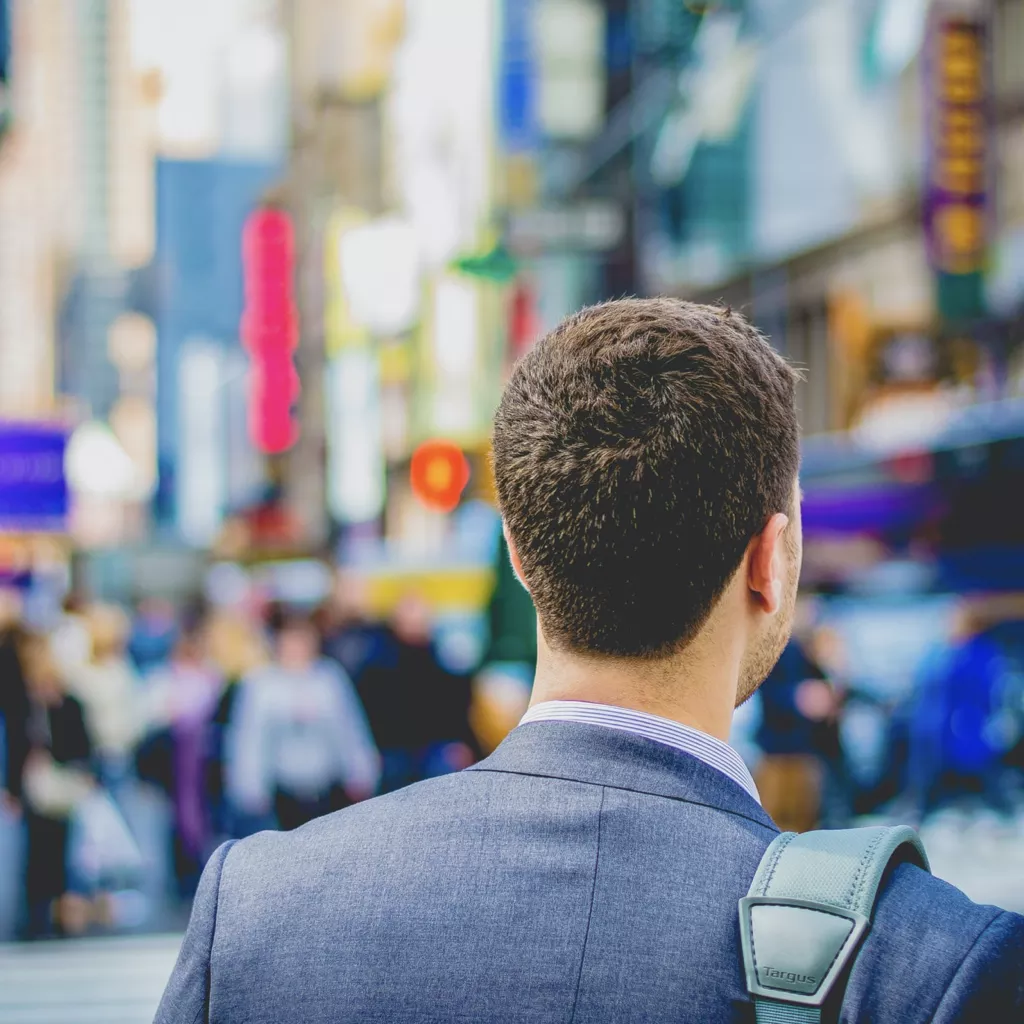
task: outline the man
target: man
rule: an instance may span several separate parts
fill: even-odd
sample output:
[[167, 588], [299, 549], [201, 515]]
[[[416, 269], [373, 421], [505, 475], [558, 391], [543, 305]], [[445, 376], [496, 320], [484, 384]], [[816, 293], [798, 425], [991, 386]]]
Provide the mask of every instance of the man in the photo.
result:
[[[319, 821], [292, 835], [264, 834], [218, 851], [207, 868], [185, 942], [157, 1021], [276, 1022], [697, 1022], [754, 1021], [742, 974], [737, 907], [776, 831], [739, 756], [725, 744], [734, 707], [752, 694], [777, 659], [790, 632], [801, 554], [793, 372], [740, 316], [733, 312], [664, 299], [618, 301], [585, 310], [563, 323], [516, 366], [496, 416], [494, 471], [513, 563], [537, 606], [539, 625], [538, 663], [531, 711], [493, 755], [467, 771], [420, 784]], [[893, 871], [847, 989], [843, 1019], [888, 1022], [1019, 1019], [1024, 1005], [1024, 919], [979, 905], [913, 866]]]

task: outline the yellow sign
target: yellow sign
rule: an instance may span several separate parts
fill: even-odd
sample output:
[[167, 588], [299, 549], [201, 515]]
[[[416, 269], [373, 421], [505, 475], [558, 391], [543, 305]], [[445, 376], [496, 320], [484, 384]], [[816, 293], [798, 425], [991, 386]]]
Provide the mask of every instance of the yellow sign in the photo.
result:
[[932, 258], [937, 268], [950, 274], [970, 274], [983, 269], [987, 238], [988, 128], [984, 105], [987, 91], [986, 39], [984, 28], [980, 23], [951, 19], [938, 22], [931, 49], [933, 106], [931, 116], [931, 147], [929, 193], [926, 199], [926, 214], [930, 223]]

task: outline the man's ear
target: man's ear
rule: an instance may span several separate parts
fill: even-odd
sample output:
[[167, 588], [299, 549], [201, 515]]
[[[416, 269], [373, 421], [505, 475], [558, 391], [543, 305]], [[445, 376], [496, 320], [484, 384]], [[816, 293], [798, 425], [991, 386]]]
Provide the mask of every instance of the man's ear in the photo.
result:
[[780, 512], [771, 517], [762, 532], [752, 539], [748, 548], [747, 584], [753, 598], [766, 613], [773, 614], [779, 609], [784, 595], [786, 578], [785, 543], [784, 534], [790, 518]]
[[509, 552], [511, 564], [514, 572], [521, 585], [528, 591], [530, 590], [525, 581], [519, 555], [506, 523], [503, 520], [503, 533]]

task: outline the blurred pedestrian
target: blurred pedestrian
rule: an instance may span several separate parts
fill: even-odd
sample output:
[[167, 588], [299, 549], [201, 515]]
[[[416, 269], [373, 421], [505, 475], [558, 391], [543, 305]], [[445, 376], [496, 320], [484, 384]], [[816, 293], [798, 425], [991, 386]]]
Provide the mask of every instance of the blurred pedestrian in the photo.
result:
[[859, 790], [850, 766], [843, 740], [842, 726], [847, 707], [859, 696], [850, 682], [847, 650], [842, 634], [830, 625], [817, 624], [812, 627], [806, 643], [807, 653], [813, 665], [817, 666], [829, 688], [828, 699], [822, 701], [826, 714], [817, 722], [814, 734], [814, 745], [822, 766], [822, 788], [819, 820], [822, 828], [847, 828], [854, 817], [854, 807]]
[[234, 720], [229, 730], [226, 764], [229, 797], [248, 816], [274, 815], [280, 829], [291, 830], [319, 816], [375, 794], [380, 778], [380, 760], [361, 704], [352, 683], [336, 663], [320, 655], [320, 638], [309, 614], [279, 607], [272, 609], [269, 626], [273, 639], [272, 663], [249, 674], [241, 685]]
[[364, 670], [381, 657], [382, 650], [388, 641], [386, 628], [370, 616], [366, 580], [354, 573], [341, 568], [336, 575], [334, 591], [330, 599], [321, 610], [320, 617], [324, 654], [338, 662], [352, 681], [358, 686]]
[[821, 809], [823, 769], [819, 746], [821, 727], [837, 710], [834, 694], [819, 668], [810, 660], [799, 641], [793, 638], [760, 689], [762, 716], [755, 738], [764, 755], [758, 766], [755, 778], [763, 806], [783, 831], [804, 832], [817, 826]]
[[420, 596], [407, 593], [396, 606], [379, 656], [365, 667], [360, 680], [360, 693], [384, 762], [384, 791], [389, 791], [419, 780], [465, 768], [477, 758], [478, 743], [470, 725], [472, 681], [469, 676], [451, 672], [440, 661], [434, 641], [430, 608]]
[[163, 598], [148, 595], [138, 601], [132, 620], [132, 627], [128, 644], [129, 653], [138, 671], [143, 674], [155, 667], [166, 662], [174, 644], [178, 624], [174, 604]]
[[138, 675], [125, 653], [130, 623], [122, 609], [111, 605], [96, 604], [87, 609], [85, 617], [89, 629], [90, 647], [89, 660], [69, 674], [69, 691], [81, 702], [102, 780], [116, 798], [133, 772], [134, 750], [144, 731], [143, 711]]
[[208, 655], [223, 681], [220, 695], [212, 715], [207, 738], [206, 789], [210, 803], [215, 831], [225, 839], [247, 834], [250, 830], [239, 809], [233, 806], [228, 796], [227, 775], [228, 738], [234, 722], [242, 680], [267, 664], [270, 658], [263, 633], [250, 617], [237, 610], [221, 609], [209, 616], [206, 628]]
[[64, 597], [61, 608], [61, 613], [50, 634], [52, 651], [64, 679], [72, 679], [82, 667], [88, 664], [91, 656], [92, 644], [89, 625], [86, 615], [86, 602], [78, 591], [72, 590]]
[[205, 774], [209, 732], [214, 711], [221, 695], [221, 677], [206, 656], [205, 635], [202, 622], [194, 620], [183, 623], [168, 662], [151, 672], [146, 685], [147, 721], [151, 729], [167, 731], [170, 735], [172, 756], [171, 791], [174, 819], [174, 863], [180, 896], [185, 897], [192, 895], [207, 854], [212, 832]]
[[0, 809], [17, 810], [19, 805], [22, 768], [27, 752], [27, 734], [26, 725], [29, 713], [29, 699], [20, 650], [23, 633], [20, 621], [20, 597], [12, 591], [0, 591], [0, 746], [3, 752], [3, 760], [0, 764]]
[[22, 649], [29, 695], [29, 714], [25, 723], [27, 752], [16, 787], [24, 799], [27, 840], [25, 887], [28, 912], [28, 934], [33, 938], [51, 933], [78, 934], [87, 927], [91, 911], [85, 883], [70, 871], [70, 819], [76, 807], [95, 786], [90, 764], [92, 751], [81, 704], [64, 689], [58, 664], [46, 637], [35, 635], [25, 638]]
[[990, 809], [1009, 819], [1014, 809], [1007, 787], [1006, 771], [1002, 761], [1009, 748], [995, 724], [1000, 711], [1001, 688], [1007, 674], [1007, 663], [999, 646], [990, 635], [985, 622], [971, 602], [963, 601], [955, 612], [950, 636], [930, 651], [919, 670], [910, 717], [907, 779], [910, 816], [919, 822], [955, 795], [974, 794]]

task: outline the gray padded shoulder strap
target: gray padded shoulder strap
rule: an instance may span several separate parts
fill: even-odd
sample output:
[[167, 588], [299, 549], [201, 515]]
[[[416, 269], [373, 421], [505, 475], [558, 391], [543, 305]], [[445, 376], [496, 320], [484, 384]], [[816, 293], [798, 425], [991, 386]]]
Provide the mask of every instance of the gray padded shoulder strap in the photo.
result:
[[779, 835], [765, 853], [746, 898], [740, 901], [741, 935], [748, 991], [755, 997], [758, 1024], [816, 1024], [820, 1019], [820, 1008], [840, 975], [854, 957], [869, 926], [880, 882], [891, 860], [898, 855], [928, 870], [927, 856], [916, 832], [907, 826], [876, 827]]

